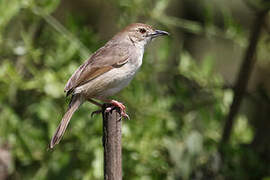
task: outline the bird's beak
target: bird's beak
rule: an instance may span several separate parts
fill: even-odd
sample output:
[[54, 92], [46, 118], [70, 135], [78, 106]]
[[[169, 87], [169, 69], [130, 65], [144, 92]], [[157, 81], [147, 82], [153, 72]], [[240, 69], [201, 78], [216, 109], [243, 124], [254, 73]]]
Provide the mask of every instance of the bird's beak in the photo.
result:
[[151, 36], [153, 38], [160, 36], [167, 35], [169, 35], [169, 33], [165, 31], [159, 30], [155, 30], [155, 32], [148, 35]]

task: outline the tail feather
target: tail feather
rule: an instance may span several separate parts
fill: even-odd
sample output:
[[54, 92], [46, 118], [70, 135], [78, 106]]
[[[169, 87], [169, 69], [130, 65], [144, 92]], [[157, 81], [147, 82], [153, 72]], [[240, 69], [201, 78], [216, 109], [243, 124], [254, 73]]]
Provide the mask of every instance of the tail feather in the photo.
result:
[[71, 118], [74, 113], [79, 107], [83, 102], [83, 101], [82, 97], [78, 95], [74, 95], [72, 98], [70, 103], [68, 109], [64, 115], [60, 123], [57, 128], [55, 133], [51, 140], [49, 147], [51, 149], [57, 144], [59, 143], [66, 129]]

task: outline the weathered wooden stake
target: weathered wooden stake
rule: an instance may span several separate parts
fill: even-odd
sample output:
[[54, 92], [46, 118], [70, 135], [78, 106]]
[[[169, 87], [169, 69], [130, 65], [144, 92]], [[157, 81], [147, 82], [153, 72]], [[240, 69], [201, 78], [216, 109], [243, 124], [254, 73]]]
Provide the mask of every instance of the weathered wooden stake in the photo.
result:
[[104, 180], [122, 180], [122, 145], [121, 141], [122, 137], [122, 131], [121, 133], [122, 123], [121, 118], [120, 111], [117, 107], [110, 112], [105, 112], [105, 109], [111, 105], [107, 104], [104, 104], [102, 113], [103, 117], [103, 136], [104, 158]]

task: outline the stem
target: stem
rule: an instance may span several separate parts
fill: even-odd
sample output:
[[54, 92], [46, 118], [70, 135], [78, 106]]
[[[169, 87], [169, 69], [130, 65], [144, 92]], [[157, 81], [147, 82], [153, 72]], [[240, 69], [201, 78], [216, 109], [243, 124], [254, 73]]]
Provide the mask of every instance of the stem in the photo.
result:
[[256, 53], [256, 49], [258, 42], [264, 23], [265, 18], [267, 14], [267, 10], [262, 12], [258, 13], [254, 21], [253, 29], [252, 29], [250, 37], [249, 44], [244, 57], [238, 76], [238, 78], [234, 87], [234, 98], [232, 104], [231, 104], [229, 113], [226, 119], [224, 128], [221, 142], [221, 146], [224, 144], [228, 143], [234, 123], [235, 116], [236, 116], [239, 110], [241, 103], [242, 100], [245, 93], [249, 78], [253, 68], [256, 61], [255, 55]]

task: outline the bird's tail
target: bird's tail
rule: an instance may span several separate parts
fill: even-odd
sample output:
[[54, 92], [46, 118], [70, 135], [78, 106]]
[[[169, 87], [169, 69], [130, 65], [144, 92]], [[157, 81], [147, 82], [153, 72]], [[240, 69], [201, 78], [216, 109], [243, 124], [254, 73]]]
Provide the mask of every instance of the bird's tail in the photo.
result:
[[57, 128], [55, 133], [51, 140], [50, 145], [49, 143], [49, 148], [52, 149], [55, 145], [59, 143], [66, 129], [71, 118], [73, 114], [79, 107], [83, 102], [85, 100], [79, 95], [74, 95], [71, 100], [69, 104], [69, 105], [68, 109], [64, 115], [60, 123]]

